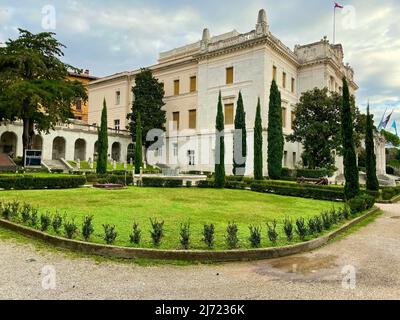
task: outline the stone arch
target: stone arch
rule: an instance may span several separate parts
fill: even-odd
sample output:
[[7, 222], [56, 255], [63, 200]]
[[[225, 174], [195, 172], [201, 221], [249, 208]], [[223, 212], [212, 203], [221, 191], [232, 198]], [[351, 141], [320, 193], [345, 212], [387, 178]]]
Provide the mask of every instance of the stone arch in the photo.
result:
[[16, 156], [18, 138], [16, 134], [16, 133], [9, 131], [2, 133], [0, 140], [0, 149], [1, 153], [4, 153], [14, 157]]
[[43, 148], [43, 139], [41, 135], [35, 134], [32, 139], [32, 148], [35, 150], [42, 150]]
[[66, 153], [66, 141], [64, 137], [58, 136], [53, 140], [52, 153], [52, 159], [54, 160], [58, 160], [62, 158], [65, 159]]
[[118, 142], [114, 142], [112, 145], [111, 152], [111, 156], [112, 160], [119, 162], [121, 158], [121, 144]]
[[83, 139], [80, 138], [75, 141], [74, 155], [74, 159], [76, 162], [79, 158], [80, 161], [86, 161], [86, 141]]

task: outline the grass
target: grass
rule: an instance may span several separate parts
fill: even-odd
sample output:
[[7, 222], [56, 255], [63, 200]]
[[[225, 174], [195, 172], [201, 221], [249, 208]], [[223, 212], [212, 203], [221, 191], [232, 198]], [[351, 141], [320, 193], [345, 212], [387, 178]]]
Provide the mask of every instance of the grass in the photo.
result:
[[[157, 218], [165, 221], [165, 234], [160, 249], [180, 249], [179, 236], [180, 223], [190, 221], [191, 227], [191, 249], [207, 249], [202, 240], [202, 228], [205, 223], [214, 223], [216, 234], [215, 249], [226, 249], [224, 238], [228, 221], [235, 221], [239, 227], [240, 248], [249, 248], [249, 225], [258, 225], [262, 227], [262, 247], [268, 247], [272, 245], [266, 235], [266, 222], [276, 219], [278, 223], [277, 229], [280, 236], [277, 245], [287, 245], [282, 228], [282, 220], [288, 215], [294, 222], [298, 217], [308, 218], [334, 207], [339, 208], [344, 204], [291, 197], [286, 197], [240, 190], [224, 190], [191, 188], [171, 189], [164, 189], [131, 187], [127, 189], [111, 191], [95, 189], [41, 190], [17, 191], [0, 191], [0, 201], [12, 201], [16, 199], [21, 202], [26, 202], [38, 207], [40, 213], [48, 212], [55, 213], [57, 209], [62, 215], [65, 211], [69, 218], [74, 217], [80, 229], [84, 215], [93, 215], [95, 232], [90, 241], [104, 244], [102, 224], [115, 224], [118, 235], [115, 245], [130, 246], [129, 237], [134, 221], [138, 222], [142, 231], [142, 240], [141, 247], [151, 248], [150, 227], [150, 218]], [[294, 242], [300, 241], [295, 238]], [[81, 235], [76, 238], [81, 239]]]

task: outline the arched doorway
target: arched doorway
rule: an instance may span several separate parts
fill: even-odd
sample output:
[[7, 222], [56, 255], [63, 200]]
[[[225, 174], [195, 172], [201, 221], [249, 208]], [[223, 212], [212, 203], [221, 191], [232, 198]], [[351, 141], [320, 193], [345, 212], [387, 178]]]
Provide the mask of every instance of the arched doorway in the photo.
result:
[[65, 138], [61, 137], [57, 137], [53, 140], [52, 155], [52, 159], [54, 160], [58, 160], [62, 158], [65, 159], [66, 151], [66, 143]]
[[0, 151], [3, 153], [10, 155], [11, 157], [15, 157], [16, 155], [18, 137], [17, 136], [14, 132], [6, 132], [1, 135], [0, 144]]
[[82, 161], [86, 161], [86, 141], [83, 139], [77, 139], [75, 142], [74, 156], [74, 160], [77, 161], [78, 159]]
[[118, 162], [120, 161], [121, 151], [121, 146], [119, 142], [115, 142], [112, 144], [111, 155], [112, 159]]
[[32, 139], [32, 148], [35, 150], [42, 150], [43, 146], [43, 138], [39, 135], [37, 135], [35, 134]]
[[135, 147], [133, 143], [130, 143], [127, 148], [127, 161], [129, 164], [132, 158], [133, 161], [135, 154]]
[[94, 149], [93, 160], [96, 161], [97, 161], [98, 155], [98, 141], [96, 141], [94, 145]]

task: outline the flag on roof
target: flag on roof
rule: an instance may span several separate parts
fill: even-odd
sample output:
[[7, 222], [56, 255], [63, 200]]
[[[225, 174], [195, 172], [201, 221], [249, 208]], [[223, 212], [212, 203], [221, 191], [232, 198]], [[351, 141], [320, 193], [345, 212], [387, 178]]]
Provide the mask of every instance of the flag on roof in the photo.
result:
[[334, 2], [335, 6], [334, 8], [336, 9], [337, 8], [343, 9], [343, 6], [340, 4], [336, 2]]

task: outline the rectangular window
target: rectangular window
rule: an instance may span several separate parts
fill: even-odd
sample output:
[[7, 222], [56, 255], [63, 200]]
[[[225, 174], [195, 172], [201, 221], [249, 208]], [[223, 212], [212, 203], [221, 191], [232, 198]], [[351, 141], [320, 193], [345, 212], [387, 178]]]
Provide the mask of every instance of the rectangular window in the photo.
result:
[[229, 84], [233, 84], [234, 80], [234, 68], [232, 67], [228, 67], [230, 68], [226, 68], [226, 82], [227, 86]]
[[287, 167], [287, 160], [288, 152], [286, 151], [284, 151], [283, 163], [283, 167]]
[[285, 128], [286, 128], [286, 108], [284, 107], [282, 107], [282, 127]]
[[293, 156], [292, 154], [293, 158], [293, 168], [296, 166], [297, 162], [297, 156], [296, 152], [293, 152]]
[[197, 125], [196, 127], [197, 119], [197, 112], [194, 108], [194, 110], [189, 110], [189, 128], [192, 129], [196, 129]]
[[188, 165], [191, 166], [195, 165], [195, 151], [193, 150], [189, 150], [187, 151], [188, 157]]
[[285, 88], [286, 88], [286, 74], [287, 73], [283, 72], [282, 77], [282, 87]]
[[76, 109], [77, 111], [81, 111], [82, 109], [82, 100], [80, 99], [78, 99], [75, 104]]
[[275, 66], [273, 66], [272, 76], [273, 80], [277, 81], [277, 67]]
[[190, 92], [196, 92], [197, 88], [197, 80], [196, 76], [192, 76], [191, 78], [190, 76]]
[[234, 114], [234, 104], [226, 104], [225, 107], [225, 125], [231, 125], [235, 122], [233, 122], [234, 117], [233, 112]]
[[293, 131], [295, 127], [295, 113], [293, 110], [291, 113], [291, 127]]
[[121, 130], [120, 129], [120, 121], [121, 120], [118, 119], [114, 120], [114, 129], [117, 131]]
[[121, 92], [120, 91], [116, 91], [116, 105], [119, 105], [121, 101]]
[[291, 80], [291, 92], [294, 93], [295, 93], [295, 80], [293, 77]]
[[162, 155], [162, 147], [158, 148], [156, 148], [154, 152], [155, 157], [161, 157]]
[[174, 80], [174, 95], [179, 95], [180, 93], [180, 81], [178, 80]]
[[179, 120], [180, 120], [180, 116], [179, 112], [173, 112], [173, 129], [175, 130], [179, 130], [180, 125]]
[[173, 143], [173, 156], [177, 157], [178, 155], [178, 143]]

